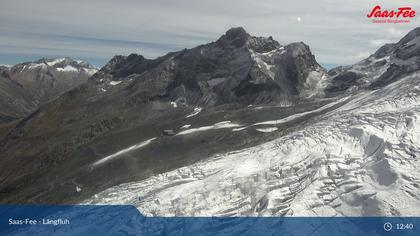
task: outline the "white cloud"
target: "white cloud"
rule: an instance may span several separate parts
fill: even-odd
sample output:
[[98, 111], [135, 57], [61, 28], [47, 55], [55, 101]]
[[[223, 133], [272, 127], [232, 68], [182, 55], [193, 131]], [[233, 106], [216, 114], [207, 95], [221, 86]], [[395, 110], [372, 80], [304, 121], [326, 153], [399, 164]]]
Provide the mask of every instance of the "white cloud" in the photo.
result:
[[401, 30], [397, 29], [393, 27], [389, 28], [388, 30], [390, 37], [400, 38], [400, 37], [404, 36], [404, 32]]
[[349, 55], [347, 55], [346, 58], [350, 61], [354, 62], [359, 61], [366, 58], [370, 56], [371, 53], [367, 52], [360, 52], [355, 54]]
[[395, 41], [393, 41], [389, 39], [378, 39], [374, 40], [369, 40], [369, 45], [375, 48], [378, 48], [386, 44], [394, 42]]

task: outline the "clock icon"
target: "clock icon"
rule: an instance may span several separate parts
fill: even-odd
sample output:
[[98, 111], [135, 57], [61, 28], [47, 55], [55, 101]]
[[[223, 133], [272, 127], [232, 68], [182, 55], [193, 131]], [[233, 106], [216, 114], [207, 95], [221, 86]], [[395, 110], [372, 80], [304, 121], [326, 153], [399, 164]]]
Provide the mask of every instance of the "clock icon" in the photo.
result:
[[388, 222], [386, 223], [385, 223], [383, 227], [385, 231], [389, 231], [392, 230], [392, 224]]

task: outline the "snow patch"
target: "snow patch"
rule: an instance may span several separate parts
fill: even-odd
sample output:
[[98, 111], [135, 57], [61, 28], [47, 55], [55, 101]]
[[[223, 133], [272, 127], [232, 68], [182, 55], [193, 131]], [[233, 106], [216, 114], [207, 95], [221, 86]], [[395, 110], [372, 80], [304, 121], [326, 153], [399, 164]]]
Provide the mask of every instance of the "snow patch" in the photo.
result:
[[247, 128], [249, 127], [241, 127], [239, 128], [233, 128], [232, 131], [235, 132], [241, 131], [246, 129]]
[[266, 133], [273, 132], [279, 129], [276, 127], [269, 127], [267, 128], [256, 128], [257, 131]]
[[76, 68], [72, 66], [68, 65], [63, 68], [56, 68], [57, 71], [64, 72], [76, 72], [80, 71]]
[[110, 84], [112, 86], [114, 86], [119, 84], [123, 81], [110, 81], [109, 85]]
[[82, 188], [78, 186], [76, 186], [76, 192], [78, 192], [78, 193], [82, 191]]
[[59, 58], [57, 59], [53, 59], [55, 60], [45, 63], [49, 66], [53, 66], [59, 63], [61, 63], [65, 61], [67, 59], [63, 58]]
[[198, 107], [194, 108], [194, 109], [193, 113], [190, 114], [185, 117], [188, 118], [189, 118], [194, 116], [198, 114], [202, 111], [202, 108], [201, 107]]
[[253, 126], [258, 125], [276, 125], [286, 123], [301, 117], [314, 113], [321, 112], [334, 106], [342, 102], [346, 101], [349, 97], [345, 97], [333, 102], [332, 102], [317, 109], [305, 112], [299, 113], [277, 120], [273, 120], [261, 122], [253, 124]]
[[26, 68], [30, 69], [45, 68], [47, 67], [47, 65], [43, 63], [32, 63]]
[[284, 47], [280, 47], [264, 53], [260, 53], [260, 55], [271, 57], [272, 56], [275, 54], [283, 54], [285, 50], [284, 51]]
[[188, 129], [180, 132], [175, 135], [184, 135], [199, 132], [216, 129], [223, 129], [228, 128], [239, 127], [240, 125], [232, 123], [230, 122], [232, 121], [222, 121], [209, 126], [205, 126], [197, 128]]
[[187, 125], [183, 125], [180, 129], [187, 129], [192, 126], [189, 124], [185, 124]]
[[105, 157], [93, 163], [92, 166], [97, 166], [109, 161], [117, 157], [134, 150], [139, 149], [148, 145], [154, 140], [157, 138], [155, 137], [153, 138], [152, 138], [137, 144], [121, 150], [111, 155]]
[[92, 68], [83, 68], [83, 70], [86, 74], [91, 75], [96, 74], [94, 73], [98, 72], [98, 69]]

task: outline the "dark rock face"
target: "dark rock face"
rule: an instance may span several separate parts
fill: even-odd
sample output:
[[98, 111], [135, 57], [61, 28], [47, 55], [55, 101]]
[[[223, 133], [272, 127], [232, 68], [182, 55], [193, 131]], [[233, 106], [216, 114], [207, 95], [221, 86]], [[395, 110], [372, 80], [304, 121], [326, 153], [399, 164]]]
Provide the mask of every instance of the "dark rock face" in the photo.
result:
[[245, 46], [245, 45], [250, 37], [250, 35], [241, 27], [237, 27], [239, 28], [233, 28], [229, 30], [218, 40], [217, 41], [218, 46], [222, 47], [226, 49], [231, 48], [239, 48]]
[[95, 78], [101, 78], [105, 74], [109, 74], [115, 80], [119, 79], [123, 79], [131, 75], [136, 74], [140, 74], [149, 69], [150, 69], [160, 61], [158, 60], [149, 60], [140, 55], [132, 54], [128, 56], [116, 56], [113, 58], [99, 71], [104, 74], [99, 74], [95, 75]]
[[362, 75], [351, 71], [347, 71], [343, 73], [341, 73], [334, 78], [334, 83], [325, 90], [329, 93], [335, 93], [344, 91], [348, 90], [351, 86], [357, 85], [358, 80], [364, 75]]
[[[6, 180], [0, 183], [0, 193], [8, 192], [1, 202], [23, 202], [29, 199], [38, 202], [63, 202], [76, 200], [70, 195], [63, 196], [49, 195], [52, 191], [62, 194], [74, 192], [74, 186], [71, 181], [75, 178], [93, 176], [87, 165], [113, 150], [120, 149], [142, 139], [162, 136], [162, 130], [172, 130], [199, 107], [203, 109], [202, 113], [209, 115], [226, 110], [244, 108], [251, 104], [274, 103], [287, 101], [291, 102], [302, 99], [302, 90], [309, 89], [306, 80], [310, 73], [316, 71], [321, 76], [324, 71], [317, 63], [308, 46], [302, 43], [295, 43], [283, 46], [271, 38], [250, 36], [243, 28], [232, 28], [215, 42], [168, 54], [153, 60], [147, 59], [140, 55], [116, 56], [85, 83], [63, 94], [56, 99], [43, 106], [35, 113], [18, 123], [0, 143], [0, 165], [8, 165], [8, 169], [0, 174], [0, 178]], [[158, 164], [164, 159], [151, 162], [141, 162], [142, 170], [134, 175], [138, 176], [148, 172], [145, 166], [153, 166], [160, 170], [168, 164]], [[103, 187], [107, 184], [115, 184], [123, 178], [116, 176], [114, 180], [104, 180], [98, 172], [93, 172], [99, 183], [91, 185]], [[186, 154], [175, 158], [176, 162], [171, 168], [185, 158], [198, 159], [187, 152]], [[52, 187], [46, 184], [51, 177], [62, 184]], [[199, 146], [207, 144], [199, 140], [191, 140]], [[12, 193], [18, 194], [19, 198], [10, 198]], [[108, 171], [122, 174], [116, 168]], [[59, 174], [68, 169], [73, 170], [63, 175]], [[172, 155], [161, 153], [161, 157]], [[12, 71], [20, 69], [16, 66]], [[213, 150], [207, 146], [205, 150]]]
[[85, 62], [78, 62], [68, 58], [60, 59], [43, 59], [33, 62], [28, 62], [16, 65], [10, 68], [4, 67], [0, 67], [0, 124], [9, 122], [26, 116], [31, 112], [37, 109], [40, 105], [45, 103], [62, 93], [85, 82], [97, 69]]
[[408, 75], [420, 69], [420, 27], [411, 31], [397, 43], [384, 45], [371, 56], [364, 60], [352, 66], [342, 67], [333, 69], [328, 72], [331, 82], [326, 91], [329, 95], [339, 92], [350, 91], [356, 89], [376, 89], [380, 87], [385, 86], [395, 81], [404, 75]]
[[[299, 97], [299, 92], [305, 81], [310, 71], [322, 70], [315, 60], [308, 47], [302, 43], [291, 44], [283, 47], [271, 38], [253, 37], [249, 35], [241, 28], [235, 28], [230, 30], [216, 42], [189, 50], [177, 55], [173, 62], [174, 81], [170, 85], [170, 90], [184, 91], [187, 102], [202, 106], [215, 106], [228, 103], [236, 103], [245, 105], [272, 102], [278, 102], [285, 99], [294, 99]], [[172, 92], [170, 97], [176, 98]]]
[[[190, 105], [213, 107], [222, 104], [234, 103], [247, 105], [258, 103], [277, 102], [281, 100], [299, 98], [300, 91], [304, 86], [306, 79], [310, 71], [320, 71], [324, 70], [317, 63], [308, 46], [302, 43], [295, 43], [283, 47], [277, 42], [271, 38], [255, 37], [251, 36], [242, 28], [233, 28], [215, 42], [188, 50], [172, 53], [154, 60], [149, 60], [139, 55], [133, 54], [127, 57], [118, 56], [113, 58], [109, 63], [94, 76], [95, 81], [114, 80], [119, 80], [123, 81], [129, 79], [133, 81], [127, 88], [132, 95], [141, 96], [142, 100], [153, 99], [157, 96], [172, 101], [181, 100]], [[148, 89], [151, 85], [154, 89]]]
[[292, 85], [285, 90], [292, 91], [292, 95], [299, 95], [301, 90], [305, 88], [305, 83], [310, 71], [314, 71], [321, 70], [314, 57], [310, 52], [309, 47], [303, 43], [293, 43], [286, 46], [286, 56], [280, 58], [279, 64], [286, 65], [282, 69], [281, 75], [282, 74], [288, 75], [288, 80]]

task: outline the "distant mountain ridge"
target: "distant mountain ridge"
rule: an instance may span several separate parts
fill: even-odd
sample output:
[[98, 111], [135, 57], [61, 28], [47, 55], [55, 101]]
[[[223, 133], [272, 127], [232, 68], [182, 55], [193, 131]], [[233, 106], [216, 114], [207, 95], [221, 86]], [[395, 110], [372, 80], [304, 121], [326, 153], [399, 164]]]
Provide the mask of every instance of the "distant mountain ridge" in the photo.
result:
[[28, 62], [20, 63], [10, 67], [11, 70], [24, 70], [45, 69], [54, 69], [60, 72], [84, 72], [88, 74], [93, 75], [98, 69], [94, 66], [85, 61], [77, 60], [67, 57], [63, 58], [42, 58], [38, 60], [32, 62]]
[[38, 108], [40, 105], [49, 101], [58, 95], [84, 82], [98, 70], [95, 67], [86, 62], [74, 60], [70, 58], [66, 58], [48, 59], [44, 58], [36, 61], [20, 63], [12, 66], [0, 66], [0, 124], [9, 122], [26, 116]]

